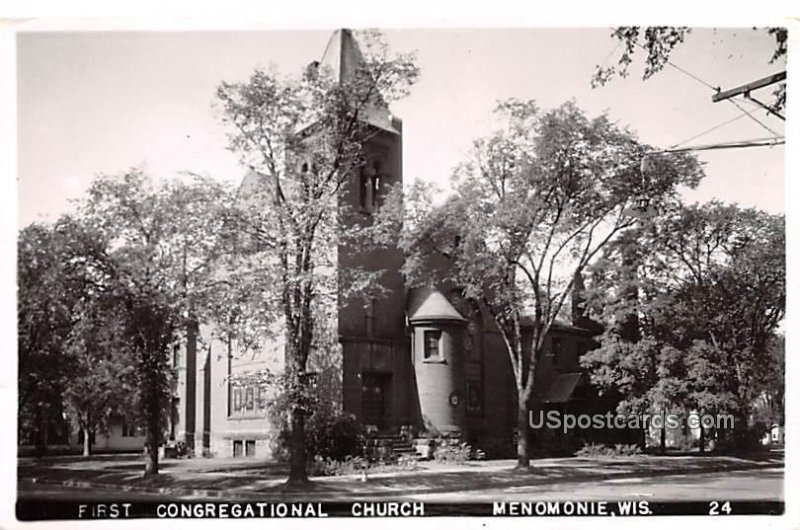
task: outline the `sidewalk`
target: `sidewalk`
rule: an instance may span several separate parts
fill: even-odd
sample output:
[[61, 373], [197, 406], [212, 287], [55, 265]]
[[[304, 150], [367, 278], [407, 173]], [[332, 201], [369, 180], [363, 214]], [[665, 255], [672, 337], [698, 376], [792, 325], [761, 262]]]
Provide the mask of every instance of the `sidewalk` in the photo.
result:
[[314, 478], [312, 487], [307, 491], [287, 491], [285, 487], [286, 467], [282, 464], [233, 459], [164, 460], [159, 477], [142, 477], [144, 461], [137, 457], [89, 460], [46, 460], [20, 459], [18, 471], [19, 485], [31, 487], [39, 484], [122, 491], [156, 493], [173, 497], [196, 497], [241, 500], [303, 500], [328, 501], [362, 498], [399, 498], [412, 495], [506, 488], [535, 485], [592, 482], [624, 478], [687, 475], [725, 471], [783, 467], [783, 454], [771, 454], [756, 458], [741, 458], [725, 456], [639, 456], [619, 458], [561, 458], [533, 460], [530, 473], [514, 472], [514, 460], [502, 460], [448, 464], [421, 461], [420, 468], [411, 471], [369, 474], [366, 482], [358, 475]]

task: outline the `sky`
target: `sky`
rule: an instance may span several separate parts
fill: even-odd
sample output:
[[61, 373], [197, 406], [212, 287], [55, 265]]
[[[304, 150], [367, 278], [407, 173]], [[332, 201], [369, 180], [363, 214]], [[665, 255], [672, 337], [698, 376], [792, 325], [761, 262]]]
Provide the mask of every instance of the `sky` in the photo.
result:
[[[244, 81], [256, 67], [274, 68], [282, 74], [299, 75], [306, 64], [321, 57], [331, 31], [284, 31], [68, 32], [20, 32], [17, 36], [18, 218], [20, 227], [34, 221], [53, 220], [73, 207], [69, 200], [81, 197], [95, 174], [122, 172], [137, 165], [156, 178], [172, 178], [186, 170], [237, 183], [245, 172], [226, 148], [226, 131], [214, 100], [215, 88], [223, 81]], [[572, 99], [592, 117], [607, 111], [611, 119], [635, 131], [643, 141], [665, 149], [735, 117], [741, 118], [685, 145], [770, 137], [771, 133], [728, 102], [711, 103], [713, 90], [671, 66], [643, 83], [641, 63], [633, 63], [630, 77], [614, 79], [605, 87], [593, 89], [589, 83], [597, 64], [611, 64], [620, 52], [608, 28], [580, 29], [447, 29], [385, 30], [391, 51], [416, 52], [421, 74], [409, 97], [394, 104], [391, 111], [404, 120], [404, 178], [407, 183], [418, 177], [447, 187], [452, 168], [467, 156], [472, 140], [493, 130], [492, 109], [497, 101], [510, 97], [533, 99], [544, 109]], [[774, 38], [750, 28], [736, 29], [695, 29], [671, 57], [674, 64], [714, 86], [728, 89], [784, 69], [785, 64], [767, 64], [774, 48]], [[707, 176], [699, 188], [685, 193], [687, 201], [722, 200], [777, 213], [784, 211], [784, 147], [702, 152]], [[784, 122], [742, 102], [741, 106], [780, 136], [784, 134]], [[753, 95], [769, 98], [769, 89]]]

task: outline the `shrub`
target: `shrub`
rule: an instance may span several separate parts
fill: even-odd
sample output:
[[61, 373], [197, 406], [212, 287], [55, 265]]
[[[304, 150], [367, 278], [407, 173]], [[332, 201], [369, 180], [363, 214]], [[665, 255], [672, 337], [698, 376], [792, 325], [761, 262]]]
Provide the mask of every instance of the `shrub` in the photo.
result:
[[760, 451], [764, 449], [761, 440], [767, 431], [766, 427], [762, 424], [757, 424], [737, 432], [728, 432], [727, 435], [717, 440], [714, 451], [717, 453], [728, 454], [746, 454]]
[[[323, 408], [317, 410], [307, 419], [305, 427], [306, 451], [309, 462], [317, 462], [318, 458], [324, 460], [344, 461], [350, 457], [357, 457], [361, 455], [362, 449], [361, 445], [362, 429], [354, 415], [335, 410]], [[273, 453], [278, 460], [284, 461], [288, 458], [289, 448], [289, 430], [285, 420], [283, 420], [279, 433], [273, 442]]]
[[615, 455], [620, 456], [632, 456], [642, 454], [642, 450], [640, 446], [636, 444], [616, 444], [614, 448]]
[[335, 460], [343, 460], [349, 457], [359, 456], [361, 452], [361, 440], [362, 428], [354, 415], [339, 412], [325, 413], [318, 411], [308, 421], [306, 427], [306, 445], [309, 455], [318, 456]]
[[472, 459], [479, 454], [485, 458], [483, 452], [474, 451], [470, 445], [455, 438], [439, 438], [436, 443], [433, 459], [437, 462], [450, 463], [463, 463]]
[[636, 444], [617, 444], [613, 446], [607, 446], [603, 444], [596, 444], [592, 443], [585, 445], [580, 449], [575, 452], [575, 456], [593, 458], [601, 457], [632, 456], [641, 454], [641, 448]]
[[343, 460], [336, 460], [328, 458], [316, 457], [311, 463], [309, 467], [309, 474], [312, 476], [330, 476], [359, 475], [367, 471], [368, 474], [373, 473], [380, 473], [415, 470], [418, 466], [416, 459], [410, 456], [402, 456], [392, 463], [380, 462], [376, 464], [370, 462], [366, 459], [357, 456], [355, 457], [347, 457]]
[[[533, 457], [561, 457], [572, 456], [586, 444], [583, 440], [574, 435], [559, 436], [555, 436], [550, 432], [544, 431], [532, 441], [529, 447], [529, 454]], [[516, 456], [516, 446], [514, 452], [512, 456]]]
[[513, 458], [516, 454], [516, 449], [512, 442], [512, 437], [488, 436], [480, 440], [481, 447], [484, 450], [485, 458], [492, 459], [500, 459]]
[[316, 456], [309, 466], [308, 471], [311, 476], [338, 476], [362, 473], [368, 464], [366, 460], [360, 457], [347, 457], [342, 460], [337, 460], [330, 458], [324, 458], [320, 456]]
[[175, 446], [176, 458], [194, 458], [194, 450], [190, 449], [184, 441], [178, 441]]

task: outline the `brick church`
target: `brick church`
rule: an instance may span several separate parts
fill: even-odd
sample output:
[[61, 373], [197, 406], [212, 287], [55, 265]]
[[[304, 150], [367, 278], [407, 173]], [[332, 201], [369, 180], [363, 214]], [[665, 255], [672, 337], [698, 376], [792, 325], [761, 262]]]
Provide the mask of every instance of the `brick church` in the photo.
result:
[[[368, 264], [385, 271], [381, 282], [389, 294], [366, 305], [352, 304], [339, 308], [337, 321], [341, 358], [333, 375], [338, 381], [333, 398], [371, 430], [386, 433], [399, 433], [401, 429], [438, 434], [454, 434], [487, 451], [511, 445], [514, 436], [516, 401], [511, 366], [501, 337], [489, 318], [472, 312], [450, 291], [432, 286], [407, 290], [400, 270], [404, 260], [400, 249], [356, 251], [338, 247], [338, 267]], [[186, 345], [176, 355], [178, 382], [169, 438], [184, 441], [199, 455], [269, 457], [275, 432], [267, 418], [267, 404], [272, 397], [268, 387], [231, 383], [239, 375], [264, 369], [279, 370], [283, 362], [283, 344], [270, 344], [255, 354], [239, 355], [233, 342], [197, 338], [207, 332], [202, 328], [188, 335]], [[605, 411], [614, 406], [595, 395], [579, 368], [579, 356], [595, 346], [591, 337], [598, 331], [596, 326], [576, 314], [570, 322], [556, 322], [547, 339], [546, 353], [538, 361], [532, 407]], [[366, 119], [376, 132], [366, 147], [368, 164], [342, 191], [340, 201], [351, 201], [358, 215], [370, 216], [389, 186], [402, 181], [402, 122], [385, 108], [373, 108]], [[319, 63], [341, 77], [351, 74], [362, 55], [349, 29], [335, 31]], [[243, 178], [240, 195], [259, 185], [260, 176], [252, 171]], [[348, 219], [339, 219], [341, 231], [347, 228]]]

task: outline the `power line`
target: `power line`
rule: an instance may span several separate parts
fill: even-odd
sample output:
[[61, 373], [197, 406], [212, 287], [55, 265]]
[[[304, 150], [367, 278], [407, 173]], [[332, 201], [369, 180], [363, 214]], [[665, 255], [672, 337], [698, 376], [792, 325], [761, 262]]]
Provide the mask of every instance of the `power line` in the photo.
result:
[[[667, 64], [691, 78], [707, 87], [716, 92], [719, 92], [720, 87], [714, 86], [697, 76], [678, 66], [670, 60], [668, 58], [665, 63]], [[637, 41], [636, 46], [649, 53], [649, 52], [645, 46]]]
[[669, 149], [647, 153], [642, 156], [641, 163], [641, 170], [642, 174], [646, 173], [650, 165], [649, 157], [655, 155], [672, 153], [691, 152], [714, 150], [760, 147], [772, 147], [785, 144], [785, 137], [778, 138], [762, 138], [743, 141], [736, 141], [713, 144], [700, 145], [676, 149]]
[[[740, 106], [736, 101], [731, 98], [725, 100], [728, 101], [752, 120], [775, 136], [776, 137], [780, 136], [776, 132], [759, 120], [749, 112]], [[667, 63], [674, 68], [711, 89], [718, 94], [721, 88], [712, 86], [711, 84], [703, 80], [697, 76], [679, 67], [669, 60], [667, 60]]]
[[712, 144], [699, 145], [677, 149], [668, 149], [659, 151], [655, 151], [645, 154], [644, 157], [655, 154], [674, 153], [694, 151], [702, 151], [722, 149], [747, 148], [754, 147], [771, 147], [785, 144], [785, 137], [779, 137], [775, 138], [763, 138], [741, 141], [735, 141]]
[[755, 98], [748, 92], [744, 95], [745, 99], [744, 101], [748, 101], [756, 103], [760, 107], [767, 111], [768, 113], [773, 115], [784, 121], [786, 120], [785, 116], [771, 107], [767, 105], [759, 100]]
[[776, 132], [756, 118], [748, 111], [740, 106], [737, 102], [732, 99], [725, 100], [728, 101], [741, 111], [746, 114], [749, 118], [771, 133], [777, 138], [779, 136]]
[[695, 75], [680, 67], [675, 64], [670, 60], [667, 60], [667, 64], [709, 88], [717, 93], [721, 88], [713, 86], [707, 82]]
[[[721, 91], [720, 87], [712, 85], [698, 76], [680, 67], [667, 58], [666, 63], [682, 73], [712, 90], [718, 95]], [[776, 137], [780, 136], [776, 132], [759, 120], [749, 112], [736, 103], [733, 99], [729, 98], [727, 100], [752, 120], [775, 136]], [[637, 41], [636, 45], [643, 50], [647, 51], [646, 47]]]
[[746, 116], [744, 113], [741, 113], [736, 116], [710, 128], [703, 131], [687, 139], [673, 145], [668, 148], [672, 149], [703, 136], [720, 128], [730, 123], [740, 120]]

